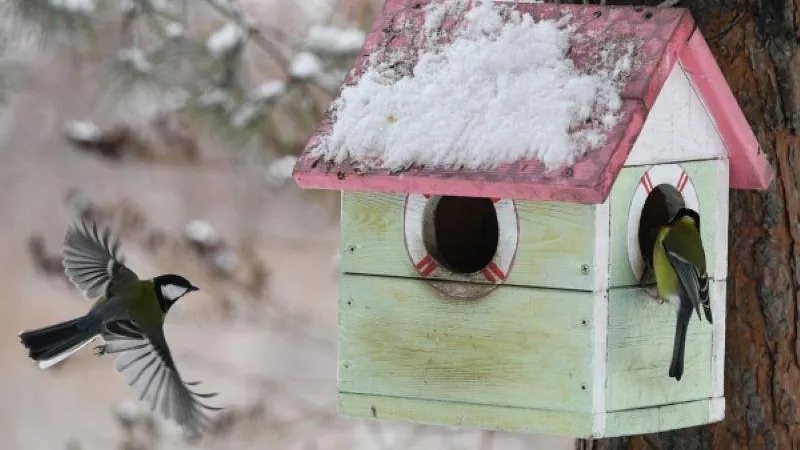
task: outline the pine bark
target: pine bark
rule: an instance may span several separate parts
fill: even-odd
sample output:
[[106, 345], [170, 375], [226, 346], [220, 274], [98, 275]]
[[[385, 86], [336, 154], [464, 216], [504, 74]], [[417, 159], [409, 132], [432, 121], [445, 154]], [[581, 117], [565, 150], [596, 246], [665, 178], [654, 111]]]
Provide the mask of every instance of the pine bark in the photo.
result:
[[[730, 202], [729, 257], [725, 375], [726, 417], [722, 423], [650, 435], [578, 443], [578, 448], [607, 450], [786, 449], [800, 449], [800, 240], [800, 39], [800, 0], [684, 0], [677, 6], [690, 8], [760, 143], [776, 172], [776, 179], [766, 192], [732, 191]], [[639, 4], [653, 6], [660, 1], [633, 1]]]

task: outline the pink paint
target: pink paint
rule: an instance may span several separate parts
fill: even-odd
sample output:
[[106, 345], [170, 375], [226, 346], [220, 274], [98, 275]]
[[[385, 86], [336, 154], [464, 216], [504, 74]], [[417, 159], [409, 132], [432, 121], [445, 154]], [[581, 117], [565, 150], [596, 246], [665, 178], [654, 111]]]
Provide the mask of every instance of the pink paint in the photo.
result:
[[680, 54], [680, 62], [698, 92], [715, 123], [728, 152], [730, 172], [730, 187], [734, 189], [752, 189], [763, 190], [768, 188], [774, 175], [745, 116], [740, 108], [702, 34], [696, 30]]
[[[569, 14], [568, 22], [575, 28], [570, 54], [577, 68], [588, 67], [600, 46], [607, 42], [635, 39], [642, 43], [637, 56], [638, 64], [623, 87], [623, 120], [608, 133], [605, 146], [589, 153], [572, 167], [547, 173], [539, 161], [525, 161], [506, 165], [491, 171], [481, 171], [414, 167], [400, 174], [391, 174], [385, 170], [359, 170], [358, 162], [349, 161], [337, 166], [316, 160], [309, 153], [319, 142], [318, 136], [331, 130], [331, 116], [329, 110], [298, 160], [293, 175], [300, 187], [308, 188], [507, 198], [584, 203], [602, 203], [606, 198], [642, 128], [646, 117], [675, 63], [679, 60], [687, 71], [717, 124], [730, 156], [731, 188], [765, 189], [772, 178], [771, 169], [759, 149], [754, 136], [702, 36], [694, 30], [694, 21], [686, 9], [539, 4], [517, 4], [512, 7], [537, 19], [560, 19]], [[422, 34], [422, 7], [434, 0], [387, 0], [345, 82], [350, 85], [358, 81], [371, 54], [382, 58], [384, 48], [408, 50], [409, 68], [415, 61]], [[446, 33], [457, 21], [449, 19], [442, 28]]]

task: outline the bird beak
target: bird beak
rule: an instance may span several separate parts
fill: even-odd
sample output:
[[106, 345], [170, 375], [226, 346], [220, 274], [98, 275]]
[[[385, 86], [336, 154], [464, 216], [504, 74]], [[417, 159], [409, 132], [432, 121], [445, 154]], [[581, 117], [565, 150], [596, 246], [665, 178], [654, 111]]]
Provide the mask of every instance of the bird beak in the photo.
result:
[[199, 289], [198, 287], [191, 285], [189, 288], [190, 291], [198, 291]]

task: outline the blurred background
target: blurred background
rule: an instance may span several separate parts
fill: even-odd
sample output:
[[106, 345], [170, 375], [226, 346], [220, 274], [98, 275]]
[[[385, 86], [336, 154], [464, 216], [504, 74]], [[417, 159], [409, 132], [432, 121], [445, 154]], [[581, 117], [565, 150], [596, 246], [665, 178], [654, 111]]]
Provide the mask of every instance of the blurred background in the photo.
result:
[[[573, 447], [572, 440], [342, 418], [336, 414], [336, 345], [339, 221], [339, 193], [302, 191], [291, 180], [292, 165], [341, 82], [382, 2], [378, 0], [0, 0], [0, 263], [3, 302], [0, 377], [2, 448], [19, 450], [158, 449], [556, 449]], [[220, 392], [215, 403], [226, 410], [213, 416], [210, 433], [199, 441], [187, 440], [176, 426], [150, 413], [114, 370], [111, 358], [96, 358], [88, 348], [48, 371], [37, 370], [18, 341], [16, 333], [83, 314], [90, 304], [64, 277], [59, 252], [66, 225], [81, 215], [111, 226], [120, 236], [126, 261], [142, 278], [168, 272], [183, 274], [202, 289], [177, 304], [166, 321], [166, 334], [183, 378], [203, 380], [202, 390]]]

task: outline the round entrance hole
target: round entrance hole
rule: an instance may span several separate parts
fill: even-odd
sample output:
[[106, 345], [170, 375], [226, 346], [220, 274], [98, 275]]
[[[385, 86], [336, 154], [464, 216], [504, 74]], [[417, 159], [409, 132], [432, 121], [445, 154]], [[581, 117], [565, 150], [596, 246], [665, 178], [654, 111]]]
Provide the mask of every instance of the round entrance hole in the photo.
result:
[[680, 192], [673, 186], [669, 184], [660, 184], [653, 189], [647, 197], [644, 203], [639, 221], [638, 238], [641, 253], [644, 261], [652, 268], [652, 261], [653, 249], [660, 227], [668, 223], [671, 218], [677, 213], [679, 209], [685, 206], [685, 202]]
[[432, 198], [426, 206], [423, 217], [423, 242], [429, 254], [440, 264], [452, 272], [463, 274], [475, 273], [486, 267], [493, 259], [498, 248], [499, 230], [497, 215], [494, 204], [490, 199], [469, 197], [443, 196]]

